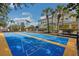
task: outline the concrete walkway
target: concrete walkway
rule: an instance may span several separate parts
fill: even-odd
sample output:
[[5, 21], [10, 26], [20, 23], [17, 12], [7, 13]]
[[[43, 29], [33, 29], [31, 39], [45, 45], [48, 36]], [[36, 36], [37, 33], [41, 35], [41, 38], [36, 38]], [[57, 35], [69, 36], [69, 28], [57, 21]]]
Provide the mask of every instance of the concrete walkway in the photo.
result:
[[6, 41], [3, 33], [0, 33], [0, 56], [8, 56], [12, 55], [10, 50]]

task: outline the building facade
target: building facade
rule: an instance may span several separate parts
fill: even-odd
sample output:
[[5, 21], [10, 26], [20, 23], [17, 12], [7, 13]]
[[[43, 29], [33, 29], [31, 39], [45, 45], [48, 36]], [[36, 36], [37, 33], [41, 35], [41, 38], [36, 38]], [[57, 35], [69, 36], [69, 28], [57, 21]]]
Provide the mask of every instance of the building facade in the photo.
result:
[[[74, 13], [70, 12], [69, 14], [64, 14], [64, 16], [60, 18], [59, 23], [59, 30], [66, 30], [70, 29], [74, 31], [78, 30], [77, 29], [77, 22], [76, 15]], [[56, 31], [57, 29], [57, 23], [58, 21], [56, 13], [53, 17], [53, 20], [51, 15], [50, 14], [49, 19], [49, 27], [50, 31], [54, 30], [52, 31]], [[39, 29], [47, 30], [47, 21], [45, 16], [41, 16], [39, 22]], [[52, 28], [53, 28], [54, 29], [52, 29]]]
[[15, 24], [21, 25], [25, 25], [23, 26], [27, 27], [29, 26], [29, 23], [31, 23], [31, 19], [27, 18], [15, 18], [14, 22], [15, 20]]

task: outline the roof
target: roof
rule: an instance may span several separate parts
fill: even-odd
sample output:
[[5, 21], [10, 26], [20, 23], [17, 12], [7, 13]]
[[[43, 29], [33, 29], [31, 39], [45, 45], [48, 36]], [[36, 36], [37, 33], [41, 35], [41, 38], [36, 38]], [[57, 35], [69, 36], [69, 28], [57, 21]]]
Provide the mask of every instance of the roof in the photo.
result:
[[17, 22], [22, 22], [27, 21], [28, 22], [32, 22], [32, 19], [29, 17], [25, 18], [15, 18], [14, 20]]
[[[46, 16], [41, 16], [40, 19], [46, 19]], [[48, 17], [51, 18], [53, 16], [51, 15]]]

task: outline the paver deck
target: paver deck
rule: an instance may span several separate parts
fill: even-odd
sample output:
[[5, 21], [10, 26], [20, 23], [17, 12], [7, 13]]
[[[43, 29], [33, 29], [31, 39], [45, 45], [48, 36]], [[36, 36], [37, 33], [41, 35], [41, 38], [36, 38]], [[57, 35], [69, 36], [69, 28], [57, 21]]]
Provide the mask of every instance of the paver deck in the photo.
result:
[[12, 55], [10, 50], [6, 41], [3, 33], [0, 33], [0, 56], [8, 56]]

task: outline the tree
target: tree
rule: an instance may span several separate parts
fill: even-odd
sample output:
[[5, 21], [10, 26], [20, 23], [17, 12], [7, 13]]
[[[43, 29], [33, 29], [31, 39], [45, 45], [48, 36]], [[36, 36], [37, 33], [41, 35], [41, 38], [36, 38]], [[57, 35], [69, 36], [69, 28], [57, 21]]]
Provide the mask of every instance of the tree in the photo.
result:
[[21, 26], [21, 31], [25, 31], [25, 24], [23, 22], [19, 25]]
[[78, 23], [77, 30], [77, 44], [78, 56], [79, 54], [79, 3], [69, 3], [67, 6], [67, 7], [70, 11], [75, 10], [77, 14], [76, 13], [77, 17], [77, 25]]
[[29, 30], [34, 31], [35, 30], [35, 26], [34, 25], [30, 25], [29, 28]]
[[50, 8], [50, 12], [52, 17], [52, 31], [53, 33], [53, 28], [54, 24], [53, 23], [53, 19], [55, 11], [54, 10]]
[[61, 27], [65, 26], [64, 25], [64, 18], [65, 14], [69, 14], [69, 9], [68, 9], [63, 5], [58, 5], [56, 10], [57, 14], [57, 20], [58, 18], [57, 25], [57, 32], [59, 30], [59, 26], [60, 26], [59, 22], [61, 19], [62, 23], [61, 21], [62, 26]]
[[[7, 16], [10, 11], [12, 10], [10, 6], [11, 5], [11, 3], [0, 3], [0, 24], [1, 26], [5, 26], [6, 23], [7, 23], [8, 20], [8, 16]], [[14, 7], [15, 10], [19, 7], [19, 8], [22, 8], [22, 6], [29, 7], [30, 5], [35, 5], [33, 3], [27, 3], [27, 4], [26, 3], [12, 3]], [[14, 22], [11, 20], [11, 23]], [[4, 22], [1, 21], [4, 20]], [[4, 23], [4, 22], [6, 22]]]
[[[4, 27], [8, 24], [6, 22], [7, 18], [7, 15], [10, 9], [8, 4], [4, 3], [0, 3], [0, 18], [1, 16], [0, 21], [0, 25], [3, 27]], [[1, 25], [1, 24], [2, 24], [3, 25]]]
[[0, 6], [0, 16], [4, 17], [3, 18], [3, 20], [7, 20], [7, 16], [8, 18], [7, 14], [9, 13], [10, 9], [9, 4], [3, 3], [1, 3]]
[[49, 17], [50, 8], [47, 8], [43, 10], [43, 13], [46, 17], [47, 22], [47, 26], [48, 34], [50, 32], [49, 27], [49, 19], [48, 15]]
[[[12, 9], [10, 7], [11, 3], [0, 3], [0, 16], [3, 16], [3, 18], [7, 16], [7, 15]], [[15, 11], [18, 7], [21, 8], [23, 7], [21, 6], [29, 7], [31, 5], [35, 5], [32, 3], [13, 3], [13, 5], [15, 9]]]
[[9, 27], [10, 32], [11, 31], [19, 31], [20, 27], [19, 25], [15, 24], [11, 25]]
[[0, 26], [5, 27], [6, 26], [6, 22], [2, 20], [0, 22]]
[[58, 21], [57, 19], [57, 33], [59, 30], [59, 24], [60, 26], [59, 22], [62, 15], [62, 11], [63, 7], [62, 5], [58, 5], [56, 9], [57, 17]]

